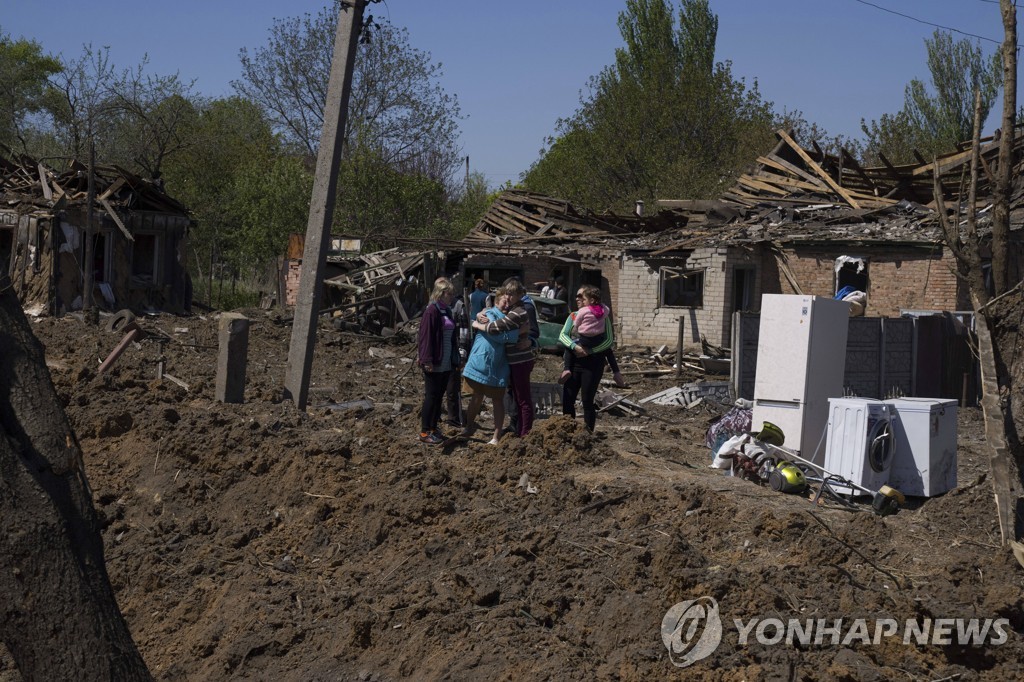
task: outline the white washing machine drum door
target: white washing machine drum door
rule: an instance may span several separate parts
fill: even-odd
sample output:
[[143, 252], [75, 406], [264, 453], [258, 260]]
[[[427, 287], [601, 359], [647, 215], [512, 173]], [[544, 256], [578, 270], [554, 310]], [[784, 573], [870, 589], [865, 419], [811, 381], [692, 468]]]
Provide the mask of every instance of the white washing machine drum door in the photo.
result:
[[893, 452], [893, 437], [889, 420], [882, 419], [874, 422], [869, 428], [867, 436], [867, 459], [872, 470], [876, 472], [883, 472], [889, 468]]

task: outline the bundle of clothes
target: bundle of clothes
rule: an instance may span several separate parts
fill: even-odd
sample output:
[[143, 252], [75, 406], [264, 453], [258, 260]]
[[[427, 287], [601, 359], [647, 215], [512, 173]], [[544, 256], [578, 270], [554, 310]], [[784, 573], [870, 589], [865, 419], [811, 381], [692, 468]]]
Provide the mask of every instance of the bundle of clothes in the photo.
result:
[[752, 407], [749, 401], [740, 399], [737, 404], [712, 425], [707, 432], [705, 443], [711, 450], [713, 457], [712, 468], [728, 469], [730, 475], [740, 477], [759, 482], [767, 480], [775, 462], [765, 445], [783, 446], [785, 437], [783, 432], [778, 426], [765, 421], [759, 431], [752, 431]]
[[838, 291], [833, 299], [849, 302], [851, 306], [850, 313], [850, 317], [864, 316], [867, 303], [867, 293], [856, 289], [852, 286], [845, 286]]

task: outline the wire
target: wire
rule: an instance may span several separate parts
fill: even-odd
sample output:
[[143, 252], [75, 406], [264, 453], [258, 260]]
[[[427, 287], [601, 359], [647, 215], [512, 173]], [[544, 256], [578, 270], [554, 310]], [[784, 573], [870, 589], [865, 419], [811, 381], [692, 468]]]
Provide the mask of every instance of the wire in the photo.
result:
[[[855, 0], [853, 1], [868, 6], [926, 25], [952, 32], [990, 42], [1001, 46], [1004, 42], [996, 40], [983, 36], [927, 21], [875, 4], [866, 0]], [[1017, 45], [1018, 49], [1022, 46]]]

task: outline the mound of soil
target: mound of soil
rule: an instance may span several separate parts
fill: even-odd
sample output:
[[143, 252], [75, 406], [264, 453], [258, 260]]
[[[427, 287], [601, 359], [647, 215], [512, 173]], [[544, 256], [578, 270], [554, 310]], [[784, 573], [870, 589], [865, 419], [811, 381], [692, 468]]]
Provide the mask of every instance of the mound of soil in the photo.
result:
[[[216, 317], [155, 317], [139, 320], [150, 333], [99, 377], [95, 370], [120, 338], [70, 317], [34, 320], [57, 389], [86, 453], [86, 469], [103, 522], [107, 565], [121, 608], [156, 679], [392, 680], [397, 679], [661, 679], [676, 672], [660, 630], [670, 606], [707, 595], [717, 600], [725, 630], [720, 646], [688, 671], [710, 680], [1015, 679], [1024, 653], [1024, 571], [1000, 544], [978, 409], [959, 410], [959, 489], [937, 498], [913, 501], [889, 518], [823, 506], [711, 470], [703, 435], [723, 409], [707, 402], [694, 409], [652, 406], [639, 417], [604, 411], [593, 435], [571, 418], [545, 414], [523, 440], [506, 436], [497, 447], [474, 441], [437, 448], [416, 442], [422, 381], [413, 366], [414, 342], [401, 335], [385, 341], [320, 327], [312, 375], [310, 408], [302, 414], [281, 397], [291, 326], [277, 315], [252, 309], [245, 404], [215, 402]], [[741, 642], [734, 619], [927, 619], [1008, 618], [1006, 644], [977, 646], [904, 644], [900, 637], [832, 644]], [[632, 388], [638, 398], [670, 387], [673, 380], [637, 379]], [[555, 381], [559, 359], [542, 355], [533, 379]], [[159, 359], [175, 381], [155, 377]], [[0, 657], [0, 668], [11, 672], [10, 657]]]

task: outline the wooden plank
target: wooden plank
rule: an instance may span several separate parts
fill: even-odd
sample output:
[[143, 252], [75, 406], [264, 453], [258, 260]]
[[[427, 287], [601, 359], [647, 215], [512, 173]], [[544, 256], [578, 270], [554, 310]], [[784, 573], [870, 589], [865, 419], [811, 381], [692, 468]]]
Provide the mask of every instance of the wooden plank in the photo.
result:
[[767, 157], [762, 157], [772, 162], [772, 165], [782, 170], [788, 171], [812, 184], [816, 185], [822, 189], [828, 190], [829, 186], [819, 178], [796, 166], [776, 155], [772, 154]]
[[821, 184], [814, 184], [801, 180], [794, 179], [790, 177], [762, 171], [755, 177], [759, 179], [779, 185], [815, 192], [828, 189]]
[[662, 199], [655, 202], [658, 208], [673, 209], [680, 209], [699, 212], [706, 212], [721, 209], [734, 209], [728, 202], [717, 200], [666, 200]]
[[775, 253], [778, 266], [796, 293], [801, 295], [805, 294], [796, 279], [788, 264], [788, 261], [784, 253], [780, 250]]
[[534, 238], [541, 236], [550, 229], [556, 225], [549, 221], [542, 227], [533, 234]]
[[731, 191], [729, 192], [725, 192], [722, 196], [725, 198], [740, 204], [744, 206], [751, 207], [755, 206], [758, 202], [756, 201], [751, 201], [750, 198], [742, 196]]
[[391, 296], [394, 302], [397, 311], [402, 319], [403, 323], [407, 323], [409, 320], [408, 316], [405, 311], [402, 303], [399, 297], [397, 290], [393, 289], [391, 291]]
[[49, 201], [53, 199], [53, 193], [47, 181], [47, 175], [45, 166], [40, 162], [37, 166], [40, 182], [45, 199]]
[[523, 209], [499, 200], [495, 202], [494, 207], [499, 210], [513, 215], [539, 228], [543, 226], [547, 221], [541, 219], [534, 215]]
[[848, 163], [863, 180], [873, 189], [878, 189], [877, 186], [871, 178], [866, 174], [864, 170], [859, 164], [845, 148], [841, 148], [841, 153], [845, 163]]
[[118, 178], [115, 182], [108, 186], [108, 187], [104, 192], [99, 195], [98, 200], [102, 202], [106, 200], [121, 188], [126, 182], [124, 176]]
[[124, 235], [130, 242], [134, 242], [134, 237], [129, 231], [123, 223], [120, 218], [106, 199], [99, 199], [99, 201], [113, 219], [115, 223]]
[[745, 174], [738, 176], [738, 182], [742, 185], [753, 190], [759, 190], [768, 192], [777, 196], [788, 196], [790, 192], [763, 181], [754, 178]]
[[[934, 162], [925, 164], [914, 169], [911, 173], [913, 176], [917, 176], [935, 171], [937, 162], [938, 174], [942, 175], [959, 167], [970, 160], [973, 150], [969, 149], [966, 151], [944, 157], [940, 157]], [[992, 143], [980, 148], [979, 154], [985, 154], [991, 151], [997, 147], [997, 143]]]
[[776, 133], [783, 138], [815, 173], [819, 174], [823, 180], [827, 183], [854, 208], [860, 208], [859, 203], [813, 160], [785, 131], [780, 130]]

